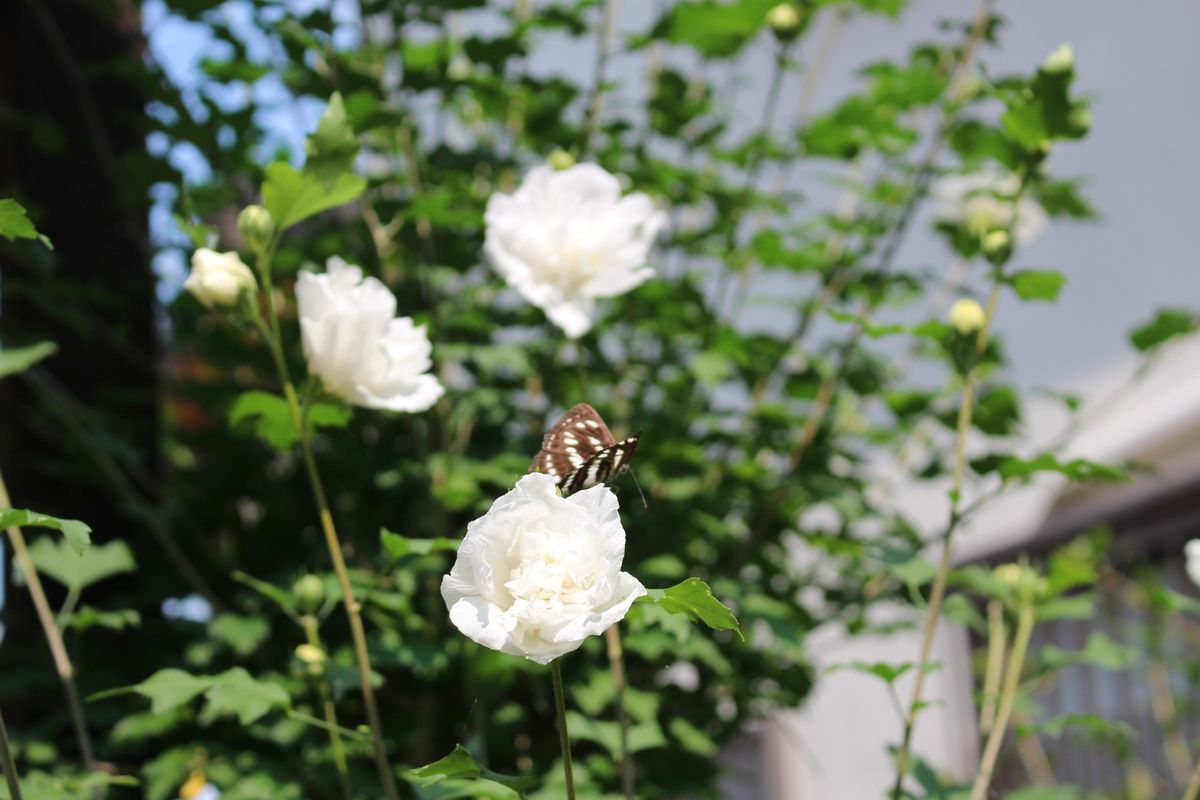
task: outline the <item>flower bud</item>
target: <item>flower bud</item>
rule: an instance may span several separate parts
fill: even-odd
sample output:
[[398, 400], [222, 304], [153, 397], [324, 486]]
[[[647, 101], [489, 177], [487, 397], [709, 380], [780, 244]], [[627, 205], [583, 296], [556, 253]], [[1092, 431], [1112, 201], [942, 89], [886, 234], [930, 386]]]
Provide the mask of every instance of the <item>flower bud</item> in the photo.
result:
[[992, 231], [985, 236], [982, 243], [982, 249], [985, 256], [994, 262], [1006, 260], [1011, 250], [1011, 235], [1005, 230], [1001, 229]]
[[208, 308], [228, 308], [236, 306], [244, 293], [257, 291], [257, 283], [251, 270], [240, 258], [236, 252], [219, 253], [207, 248], [200, 248], [192, 255], [192, 269], [183, 286]]
[[560, 171], [567, 169], [575, 165], [576, 159], [572, 154], [561, 148], [557, 148], [551, 152], [547, 159], [548, 165], [554, 169]]
[[1015, 589], [1020, 581], [1022, 573], [1022, 567], [1014, 562], [997, 566], [993, 570], [993, 578], [998, 582], [1002, 584], [1009, 589]]
[[242, 210], [237, 219], [238, 228], [248, 248], [257, 253], [265, 250], [270, 244], [275, 232], [275, 224], [269, 211], [260, 205], [249, 205]]
[[961, 335], [968, 335], [978, 332], [986, 322], [986, 315], [984, 310], [978, 302], [969, 298], [959, 299], [951, 308], [948, 317], [950, 323]]
[[1042, 72], [1052, 75], [1064, 75], [1074, 70], [1075, 60], [1072, 46], [1068, 43], [1063, 43], [1049, 54], [1044, 60], [1041, 65]]
[[325, 589], [323, 581], [317, 576], [309, 574], [304, 576], [297, 580], [293, 587], [293, 595], [301, 611], [305, 613], [312, 613], [319, 609], [325, 599]]
[[799, 31], [801, 20], [800, 13], [792, 2], [782, 2], [770, 9], [766, 16], [767, 25], [771, 28], [780, 39], [789, 39], [795, 36]]
[[307, 674], [313, 677], [320, 677], [324, 672], [324, 666], [327, 658], [323, 649], [317, 645], [307, 643], [296, 646], [294, 653], [296, 659], [302, 663]]

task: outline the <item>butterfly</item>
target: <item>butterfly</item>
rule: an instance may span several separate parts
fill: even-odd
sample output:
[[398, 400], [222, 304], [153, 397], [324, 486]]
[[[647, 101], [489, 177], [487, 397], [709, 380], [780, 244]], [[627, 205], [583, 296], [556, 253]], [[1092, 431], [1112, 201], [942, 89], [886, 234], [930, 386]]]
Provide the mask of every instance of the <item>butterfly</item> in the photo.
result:
[[570, 408], [563, 417], [550, 427], [544, 437], [541, 448], [532, 461], [529, 471], [546, 473], [556, 480], [563, 495], [567, 496], [600, 483], [606, 483], [627, 469], [638, 444], [641, 430], [618, 442], [595, 409], [587, 403], [580, 403]]

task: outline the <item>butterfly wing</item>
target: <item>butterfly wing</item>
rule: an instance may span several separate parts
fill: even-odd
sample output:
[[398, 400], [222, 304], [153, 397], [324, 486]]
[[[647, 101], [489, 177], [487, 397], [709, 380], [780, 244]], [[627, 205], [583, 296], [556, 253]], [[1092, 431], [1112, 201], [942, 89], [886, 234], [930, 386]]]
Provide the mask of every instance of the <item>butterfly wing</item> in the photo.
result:
[[560, 480], [559, 485], [565, 497], [600, 483], [607, 483], [625, 470], [637, 447], [641, 430], [627, 438], [595, 453], [571, 473]]
[[570, 408], [563, 417], [550, 427], [544, 437], [541, 450], [535, 455], [530, 467], [530, 472], [544, 472], [559, 481], [560, 486], [599, 452], [616, 444], [613, 435], [594, 408], [584, 402]]

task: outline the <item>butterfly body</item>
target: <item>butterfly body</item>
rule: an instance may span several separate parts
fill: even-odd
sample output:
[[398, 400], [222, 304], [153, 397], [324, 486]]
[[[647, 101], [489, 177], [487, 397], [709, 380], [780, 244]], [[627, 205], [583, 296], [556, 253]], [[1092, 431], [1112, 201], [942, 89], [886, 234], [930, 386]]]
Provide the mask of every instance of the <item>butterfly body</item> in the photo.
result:
[[640, 431], [618, 442], [595, 409], [583, 402], [574, 406], [548, 430], [543, 439], [542, 447], [533, 460], [529, 471], [546, 473], [556, 480], [563, 494], [567, 496], [600, 483], [609, 482], [625, 470], [637, 447]]

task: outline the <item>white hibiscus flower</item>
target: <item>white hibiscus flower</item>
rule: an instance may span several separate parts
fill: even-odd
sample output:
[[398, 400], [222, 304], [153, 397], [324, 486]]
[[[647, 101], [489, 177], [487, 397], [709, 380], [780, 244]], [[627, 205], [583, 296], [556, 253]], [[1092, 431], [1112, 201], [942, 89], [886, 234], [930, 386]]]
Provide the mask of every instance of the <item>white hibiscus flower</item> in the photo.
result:
[[602, 484], [564, 498], [559, 494], [554, 477], [534, 472], [523, 477], [512, 491], [497, 499], [486, 514], [469, 525], [451, 572], [443, 578], [441, 590], [453, 623], [469, 638], [487, 647], [545, 664], [579, 647], [587, 637], [602, 633], [624, 617], [635, 600], [647, 592], [639, 581], [621, 570], [625, 549], [625, 533], [621, 523], [616, 496]]
[[485, 254], [496, 271], [529, 302], [543, 310], [570, 338], [578, 338], [592, 328], [596, 299], [621, 295], [646, 281], [655, 273], [646, 263], [655, 238], [667, 222], [648, 195], [636, 192], [623, 197], [618, 179], [595, 164], [581, 163], [558, 172], [545, 164], [531, 170], [513, 195], [493, 194], [487, 206]]
[[324, 390], [354, 405], [403, 412], [421, 412], [432, 406], [445, 391], [436, 377], [428, 373], [431, 366], [431, 345], [424, 326], [415, 326], [409, 317], [396, 317], [396, 299], [378, 279], [363, 276], [361, 269], [335, 257], [328, 260], [326, 273], [301, 272], [296, 287], [303, 346], [310, 373], [319, 378]]

